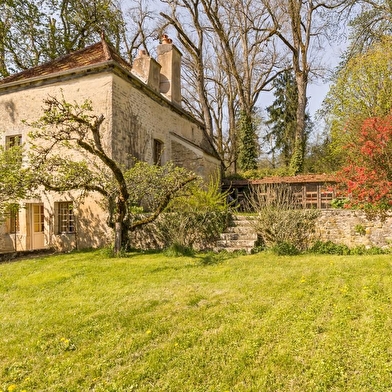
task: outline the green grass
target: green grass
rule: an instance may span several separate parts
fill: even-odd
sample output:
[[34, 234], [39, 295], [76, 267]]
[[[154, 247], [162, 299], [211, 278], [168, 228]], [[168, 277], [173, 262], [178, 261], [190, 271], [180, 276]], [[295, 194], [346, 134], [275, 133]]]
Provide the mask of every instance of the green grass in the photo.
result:
[[392, 260], [390, 255], [368, 256], [310, 256], [280, 257], [265, 253], [229, 258], [216, 264], [210, 256], [170, 258], [160, 254], [134, 254], [127, 258], [108, 258], [100, 251], [46, 257], [0, 264], [0, 391], [186, 391], [214, 392], [237, 391], [362, 391], [392, 391]]

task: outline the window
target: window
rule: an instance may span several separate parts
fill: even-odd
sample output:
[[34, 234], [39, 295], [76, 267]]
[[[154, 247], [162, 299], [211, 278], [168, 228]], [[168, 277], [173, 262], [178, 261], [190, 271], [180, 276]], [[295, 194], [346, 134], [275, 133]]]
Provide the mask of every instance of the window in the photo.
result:
[[11, 233], [16, 233], [20, 231], [19, 214], [19, 205], [15, 204], [12, 204], [8, 209], [7, 215], [8, 215], [7, 221], [8, 233], [13, 234]]
[[74, 220], [73, 203], [71, 202], [60, 202], [62, 203], [58, 203], [58, 233], [74, 233], [75, 231]]
[[8, 149], [15, 146], [21, 146], [22, 144], [22, 136], [20, 135], [15, 135], [11, 136], [7, 136], [6, 139], [6, 149]]
[[43, 233], [44, 231], [45, 225], [44, 212], [44, 208], [43, 204], [34, 204], [33, 207], [33, 229], [34, 233]]
[[161, 140], [154, 139], [153, 154], [154, 164], [160, 166], [162, 165], [163, 147], [163, 142], [159, 141]]

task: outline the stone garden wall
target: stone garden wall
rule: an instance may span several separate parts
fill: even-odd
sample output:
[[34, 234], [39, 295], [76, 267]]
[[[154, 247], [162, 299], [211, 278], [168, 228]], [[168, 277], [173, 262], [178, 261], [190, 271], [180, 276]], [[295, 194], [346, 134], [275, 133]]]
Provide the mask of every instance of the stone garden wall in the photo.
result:
[[373, 246], [382, 248], [392, 245], [392, 216], [387, 217], [383, 222], [379, 219], [373, 220], [369, 220], [364, 212], [347, 210], [322, 210], [317, 222], [317, 234], [321, 241], [331, 241], [338, 244], [344, 244], [351, 248], [363, 245], [367, 247]]

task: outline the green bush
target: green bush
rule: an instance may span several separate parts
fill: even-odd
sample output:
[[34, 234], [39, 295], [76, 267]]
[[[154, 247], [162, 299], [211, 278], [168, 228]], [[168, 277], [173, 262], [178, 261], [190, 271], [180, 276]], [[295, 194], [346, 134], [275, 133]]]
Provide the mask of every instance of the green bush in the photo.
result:
[[351, 254], [350, 253], [350, 249], [345, 245], [338, 244], [334, 243], [331, 241], [316, 241], [313, 245], [309, 250], [310, 253], [323, 254], [345, 255]]
[[194, 252], [195, 253], [193, 249], [182, 245], [177, 243], [172, 243], [164, 252], [165, 256], [170, 257], [175, 257], [190, 256], [190, 257], [194, 256]]
[[372, 255], [387, 254], [391, 253], [390, 249], [385, 249], [373, 246], [368, 248], [363, 245], [358, 246], [353, 248], [349, 248], [348, 246], [341, 244], [337, 244], [331, 241], [316, 241], [313, 246], [309, 250], [309, 252], [319, 254], [349, 255]]
[[310, 246], [314, 239], [315, 227], [316, 220], [319, 215], [319, 211], [315, 210], [305, 210], [300, 208], [291, 188], [284, 185], [275, 185], [277, 186], [260, 187], [250, 194], [248, 201], [251, 207], [257, 214], [253, 224], [255, 229], [258, 234], [261, 241], [267, 248], [279, 248], [288, 246], [280, 244], [290, 244], [292, 248], [300, 252], [306, 251]]
[[188, 195], [174, 199], [166, 211], [162, 216], [160, 220], [156, 223], [158, 235], [165, 248], [169, 248], [174, 245], [180, 247], [198, 250], [212, 248], [220, 234], [226, 228], [229, 215], [229, 208], [226, 202], [227, 195], [221, 192], [218, 183], [212, 182], [208, 188], [204, 189], [197, 186], [193, 187]]
[[272, 252], [278, 255], [285, 255], [292, 256], [297, 255], [301, 253], [292, 243], [283, 241], [285, 242], [281, 242], [277, 243], [271, 248]]

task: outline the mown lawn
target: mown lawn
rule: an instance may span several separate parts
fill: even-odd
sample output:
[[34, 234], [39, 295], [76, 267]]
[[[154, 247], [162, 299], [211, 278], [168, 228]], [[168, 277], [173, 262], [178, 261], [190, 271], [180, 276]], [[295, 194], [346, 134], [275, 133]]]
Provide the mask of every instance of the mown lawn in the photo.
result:
[[125, 258], [107, 258], [103, 252], [95, 251], [31, 259], [0, 264], [0, 391], [171, 391], [176, 392], [275, 391], [392, 391], [392, 259], [390, 255], [374, 256], [312, 256], [280, 257], [267, 254], [233, 257], [215, 263], [209, 256], [170, 258], [160, 254], [135, 254]]

